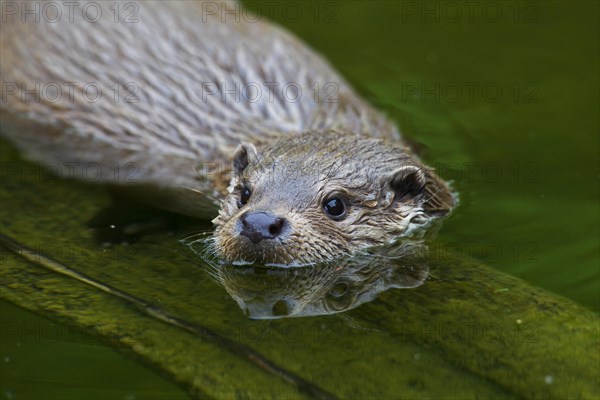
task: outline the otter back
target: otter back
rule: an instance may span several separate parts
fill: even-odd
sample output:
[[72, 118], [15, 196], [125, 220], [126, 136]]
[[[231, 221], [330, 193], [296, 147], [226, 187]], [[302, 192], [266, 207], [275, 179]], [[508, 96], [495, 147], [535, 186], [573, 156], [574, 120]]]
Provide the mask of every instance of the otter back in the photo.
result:
[[[115, 2], [92, 2], [102, 15], [95, 23], [81, 16], [89, 3], [80, 0], [69, 18], [66, 12], [53, 22], [3, 6], [0, 42], [1, 55], [0, 78], [2, 82], [1, 131], [31, 159], [46, 163], [72, 163], [83, 167], [88, 163], [97, 163], [102, 170], [101, 180], [107, 183], [140, 185], [178, 194], [174, 210], [193, 215], [214, 214], [215, 203], [198, 198], [199, 192], [219, 198], [227, 185], [215, 178], [197, 176], [208, 165], [217, 170], [228, 170], [232, 150], [239, 142], [268, 143], [280, 135], [332, 128], [339, 128], [392, 140], [398, 140], [396, 128], [380, 114], [358, 98], [346, 82], [321, 58], [291, 35], [259, 18], [238, 17], [210, 8], [224, 3], [140, 1], [133, 17], [124, 11], [115, 19]], [[112, 172], [116, 166], [131, 167], [127, 182], [115, 181]], [[315, 86], [330, 88], [315, 98]], [[228, 10], [239, 9], [237, 3], [229, 3]], [[125, 3], [119, 3], [120, 11], [127, 10]]]

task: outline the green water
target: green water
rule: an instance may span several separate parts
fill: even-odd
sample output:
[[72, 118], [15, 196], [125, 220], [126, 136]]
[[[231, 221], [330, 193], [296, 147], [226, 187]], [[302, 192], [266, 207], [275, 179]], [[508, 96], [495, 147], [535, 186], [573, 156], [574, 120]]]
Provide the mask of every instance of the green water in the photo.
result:
[[[483, 2], [468, 15], [467, 3], [456, 3], [464, 15], [460, 20], [441, 2], [356, 1], [340, 3], [298, 3], [303, 16], [297, 20], [289, 3], [273, 3], [268, 14], [326, 56], [365, 97], [399, 123], [405, 136], [421, 144], [422, 157], [445, 177], [453, 180], [462, 204], [445, 224], [433, 249], [440, 256], [458, 253], [572, 300], [596, 311], [600, 310], [599, 248], [599, 93], [599, 10], [597, 2]], [[69, 337], [65, 326], [57, 341], [46, 335], [40, 340], [10, 331], [22, 327], [38, 332], [54, 324], [2, 302], [2, 318], [0, 399], [56, 398], [185, 399], [186, 393], [148, 369], [102, 345], [92, 337]], [[214, 321], [244, 321], [244, 317], [219, 286], [198, 281], [198, 287], [206, 291], [199, 303], [207, 305], [204, 319]], [[16, 192], [1, 199], [14, 214], [3, 216], [3, 222], [17, 217], [17, 211], [41, 219], [44, 195], [33, 206]], [[355, 371], [382, 362], [380, 356], [358, 360], [351, 354], [341, 355]], [[175, 247], [175, 238], [155, 236], [138, 247], [157, 259], [167, 255], [151, 251], [152, 243], [169, 241]], [[354, 330], [334, 319], [357, 345], [371, 339], [368, 333]], [[167, 275], [190, 274], [183, 263], [163, 272]], [[93, 205], [100, 191], [90, 191], [89, 198], [75, 196], [75, 201]], [[53, 232], [58, 239], [73, 240], [74, 232]], [[460, 388], [454, 386], [446, 391], [448, 398], [457, 398]], [[502, 14], [497, 20], [492, 8], [482, 9], [485, 4], [497, 5]], [[251, 2], [266, 13], [268, 2]], [[202, 271], [195, 271], [189, 279], [201, 279]], [[50, 210], [64, 217], [58, 205]]]
[[[429, 19], [401, 12], [408, 2], [352, 2], [339, 6], [337, 24], [289, 24], [291, 29], [327, 56], [340, 71], [373, 102], [398, 121], [406, 135], [426, 145], [424, 158], [449, 179], [454, 179], [462, 205], [445, 225], [440, 238], [446, 245], [440, 250], [457, 249], [534, 284], [574, 299], [597, 310], [600, 305], [598, 252], [599, 206], [599, 96], [598, 7], [592, 2], [558, 2], [502, 3], [503, 16], [499, 22], [475, 13], [471, 24], [466, 16], [462, 24], [445, 22], [440, 8], [440, 23], [435, 22], [436, 13]], [[514, 8], [527, 13], [529, 22], [515, 20]], [[409, 2], [422, 11], [428, 4]], [[440, 6], [444, 2], [432, 2], [430, 7]]]

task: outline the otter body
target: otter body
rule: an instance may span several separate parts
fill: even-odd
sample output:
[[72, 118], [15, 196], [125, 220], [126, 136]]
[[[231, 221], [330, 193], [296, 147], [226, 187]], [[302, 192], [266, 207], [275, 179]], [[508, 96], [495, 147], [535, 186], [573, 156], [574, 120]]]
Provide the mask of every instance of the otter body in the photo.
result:
[[[217, 255], [227, 260], [257, 261], [279, 263], [320, 261], [386, 242], [450, 210], [454, 201], [446, 185], [403, 145], [395, 125], [357, 96], [353, 90], [322, 58], [285, 31], [259, 19], [237, 18], [214, 11], [215, 3], [180, 1], [135, 3], [135, 14], [115, 13], [116, 4], [126, 11], [131, 3], [93, 2], [103, 16], [90, 23], [88, 2], [81, 1], [74, 7], [72, 15], [50, 22], [3, 4], [0, 42], [2, 94], [0, 129], [28, 157], [39, 162], [65, 164], [81, 169], [94, 162], [104, 183], [145, 190], [147, 201], [166, 209], [201, 218], [218, 215], [213, 247]], [[117, 168], [127, 168], [127, 178], [109, 173]]]

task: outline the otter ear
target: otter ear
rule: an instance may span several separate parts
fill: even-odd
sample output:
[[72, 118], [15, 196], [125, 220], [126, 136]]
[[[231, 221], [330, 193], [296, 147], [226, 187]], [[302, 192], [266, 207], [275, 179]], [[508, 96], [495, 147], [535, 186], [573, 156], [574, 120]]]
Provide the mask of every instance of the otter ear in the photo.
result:
[[446, 183], [442, 180], [430, 169], [426, 167], [420, 167], [412, 165], [408, 165], [399, 168], [392, 173], [389, 179], [389, 184], [395, 193], [395, 200], [400, 201], [411, 199], [415, 199], [423, 202], [422, 207], [427, 214], [437, 217], [446, 215], [454, 206], [454, 198]]
[[243, 142], [237, 148], [234, 153], [233, 158], [233, 172], [234, 176], [238, 177], [242, 176], [243, 173], [247, 166], [254, 160], [258, 158], [257, 148], [252, 144]]
[[408, 165], [399, 168], [392, 172], [389, 178], [389, 185], [394, 192], [396, 200], [402, 200], [421, 197], [425, 191], [426, 181], [426, 177], [421, 168], [412, 165]]

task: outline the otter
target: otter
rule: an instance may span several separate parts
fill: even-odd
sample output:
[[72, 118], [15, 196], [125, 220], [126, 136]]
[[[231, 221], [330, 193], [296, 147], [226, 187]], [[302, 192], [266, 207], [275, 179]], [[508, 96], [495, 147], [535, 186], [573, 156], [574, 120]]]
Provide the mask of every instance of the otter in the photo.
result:
[[[0, 131], [27, 157], [39, 163], [67, 164], [80, 177], [91, 164], [98, 172], [96, 181], [119, 187], [157, 207], [197, 218], [214, 218], [215, 232], [209, 246], [214, 255], [229, 262], [255, 262], [269, 264], [307, 264], [329, 260], [393, 241], [450, 213], [455, 198], [448, 185], [420, 160], [403, 141], [397, 128], [388, 118], [361, 99], [348, 83], [320, 56], [286, 31], [245, 11], [235, 2], [176, 1], [162, 2], [79, 2], [70, 5], [69, 13], [54, 13], [52, 18], [40, 18], [34, 12], [60, 7], [60, 3], [3, 3], [0, 42], [2, 97], [0, 108]], [[126, 178], [113, 171], [128, 170]]]

